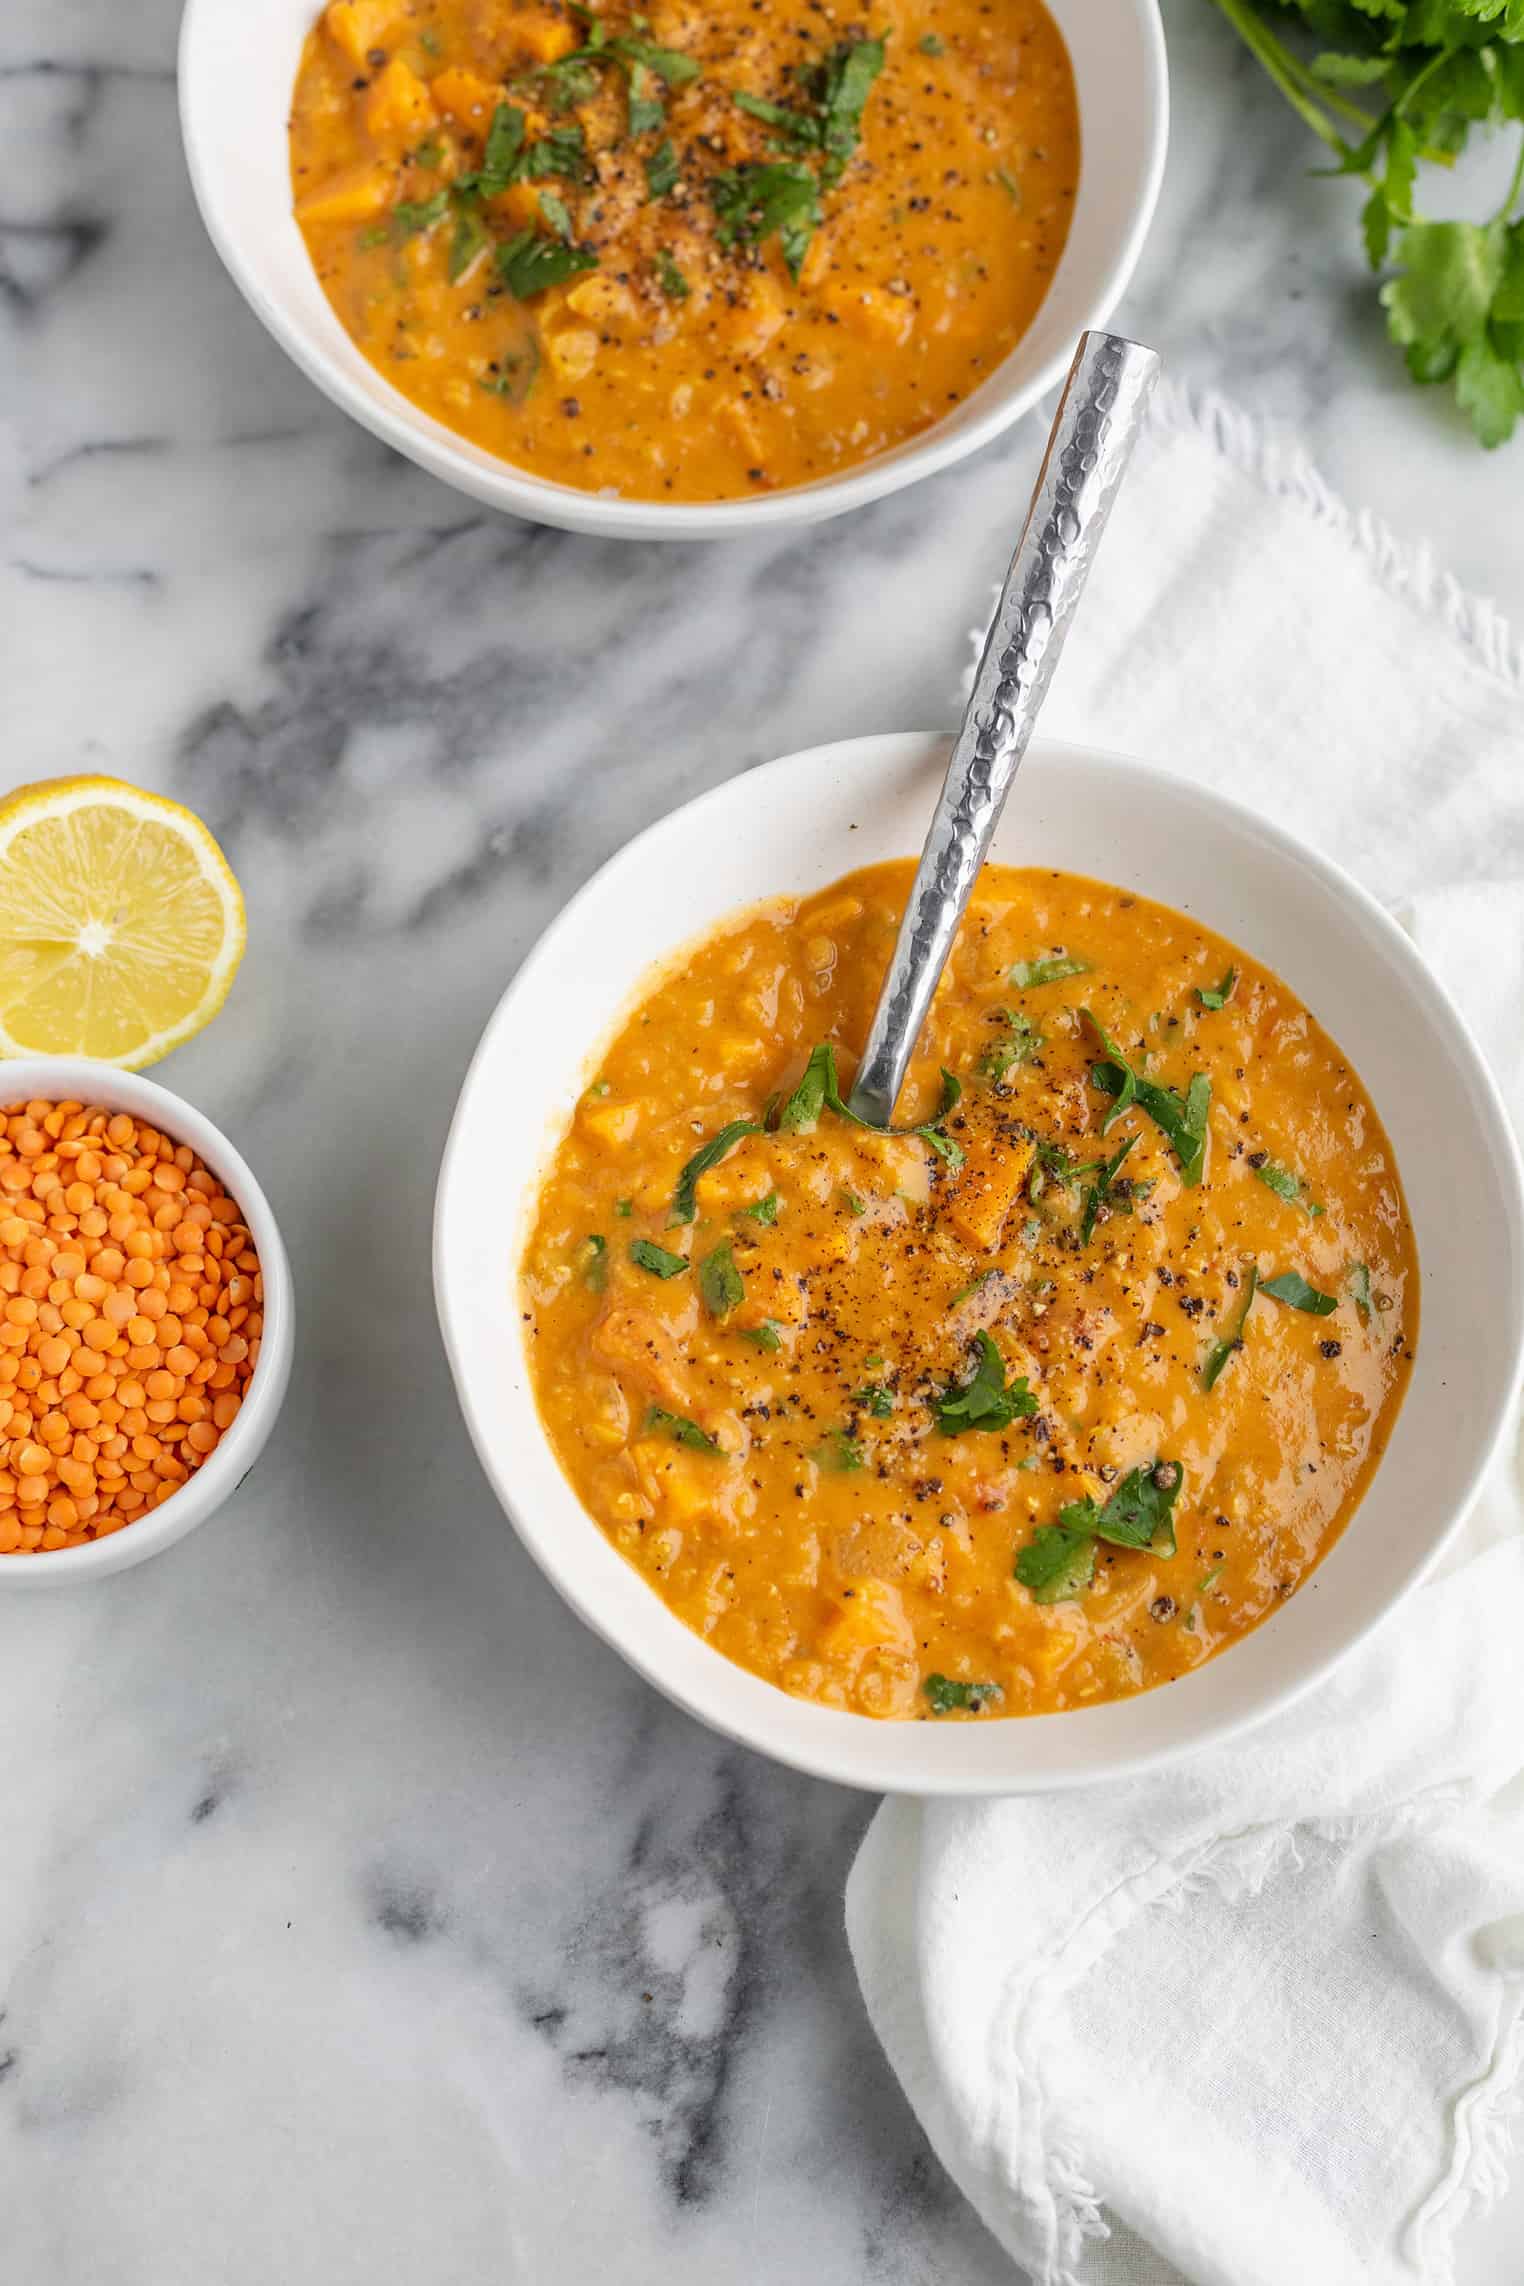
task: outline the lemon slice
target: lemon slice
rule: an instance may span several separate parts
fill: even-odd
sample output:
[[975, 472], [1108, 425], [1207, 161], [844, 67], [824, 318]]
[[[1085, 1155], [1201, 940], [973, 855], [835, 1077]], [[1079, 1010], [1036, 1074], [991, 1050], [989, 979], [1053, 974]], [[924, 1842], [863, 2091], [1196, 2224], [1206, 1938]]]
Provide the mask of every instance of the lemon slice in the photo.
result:
[[108, 777], [80, 776], [33, 783], [0, 801], [0, 1055], [66, 1054], [87, 1056], [132, 1069], [155, 1060], [200, 1030], [222, 1005], [242, 956], [247, 932], [241, 891], [214, 837], [199, 819], [177, 804]]

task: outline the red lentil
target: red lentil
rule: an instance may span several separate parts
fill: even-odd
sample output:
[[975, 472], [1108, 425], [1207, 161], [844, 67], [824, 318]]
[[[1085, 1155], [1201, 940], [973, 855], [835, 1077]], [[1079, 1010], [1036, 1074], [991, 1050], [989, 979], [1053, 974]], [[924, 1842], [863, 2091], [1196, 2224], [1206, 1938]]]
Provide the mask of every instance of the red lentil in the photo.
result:
[[264, 1288], [253, 1240], [238, 1207], [188, 1149], [126, 1115], [78, 1103], [35, 1101], [0, 1111], [0, 1416], [0, 1557], [81, 1545], [115, 1532], [169, 1498], [205, 1460], [236, 1417], [259, 1357]]

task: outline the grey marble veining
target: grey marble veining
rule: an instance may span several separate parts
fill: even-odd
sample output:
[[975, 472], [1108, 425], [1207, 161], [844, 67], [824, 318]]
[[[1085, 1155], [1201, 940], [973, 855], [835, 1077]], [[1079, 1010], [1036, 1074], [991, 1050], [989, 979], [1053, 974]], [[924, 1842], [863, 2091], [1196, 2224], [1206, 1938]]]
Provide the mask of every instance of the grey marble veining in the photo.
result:
[[[252, 948], [229, 1010], [165, 1075], [233, 1129], [268, 1183], [296, 1262], [302, 1317], [292, 1402], [266, 1459], [225, 1515], [165, 1558], [88, 1594], [0, 1607], [0, 2252], [7, 2286], [505, 2285], [594, 2275], [674, 2286], [993, 2286], [1009, 2271], [934, 2163], [866, 2029], [840, 1931], [841, 1881], [871, 1805], [733, 1751], [666, 1707], [572, 1620], [520, 1551], [474, 1467], [449, 1394], [428, 1288], [432, 1179], [461, 1069], [502, 984], [548, 917], [613, 848], [687, 795], [777, 753], [838, 735], [946, 721], [976, 621], [1019, 525], [1042, 438], [1031, 423], [969, 465], [849, 519], [799, 535], [693, 551], [615, 546], [498, 521], [395, 459], [321, 400], [265, 337], [222, 274], [193, 213], [174, 125], [172, 0], [12, 0], [0, 23], [0, 618], [9, 778], [104, 767], [192, 800], [224, 836], [250, 897]], [[1176, 132], [1161, 219], [1120, 320], [1182, 372], [1298, 427], [1332, 478], [1524, 618], [1524, 545], [1501, 508], [1524, 460], [1480, 456], [1445, 406], [1412, 392], [1381, 342], [1345, 189], [1302, 179], [1307, 152], [1204, 0], [1172, 0]], [[1520, 2274], [1519, 2198], [1473, 2238], [1471, 2286]]]

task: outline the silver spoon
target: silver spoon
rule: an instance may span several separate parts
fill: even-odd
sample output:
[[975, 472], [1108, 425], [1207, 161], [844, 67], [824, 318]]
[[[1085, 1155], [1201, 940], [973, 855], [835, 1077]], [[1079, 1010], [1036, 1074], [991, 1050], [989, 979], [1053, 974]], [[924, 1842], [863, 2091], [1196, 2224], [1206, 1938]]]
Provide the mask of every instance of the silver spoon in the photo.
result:
[[1001, 593], [847, 1105], [851, 1113], [877, 1127], [889, 1126], [907, 1068], [967, 903], [1026, 749], [1133, 447], [1160, 367], [1157, 353], [1117, 336], [1091, 330], [1079, 338], [1026, 520]]

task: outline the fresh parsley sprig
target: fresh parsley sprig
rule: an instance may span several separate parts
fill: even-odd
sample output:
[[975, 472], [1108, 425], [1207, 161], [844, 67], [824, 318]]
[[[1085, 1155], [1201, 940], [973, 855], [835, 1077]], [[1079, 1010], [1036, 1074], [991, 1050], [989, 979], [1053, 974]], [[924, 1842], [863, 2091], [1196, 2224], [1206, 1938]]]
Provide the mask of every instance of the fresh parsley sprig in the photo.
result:
[[1524, 409], [1524, 135], [1506, 193], [1498, 207], [1480, 220], [1430, 220], [1416, 201], [1420, 167], [1452, 168], [1472, 129], [1524, 123], [1524, 7], [1511, 0], [1215, 0], [1286, 101], [1334, 156], [1327, 173], [1359, 177], [1369, 187], [1362, 218], [1365, 253], [1373, 271], [1390, 273], [1380, 291], [1390, 337], [1404, 353], [1410, 376], [1421, 385], [1448, 384], [1482, 444], [1492, 448], [1510, 437]]

